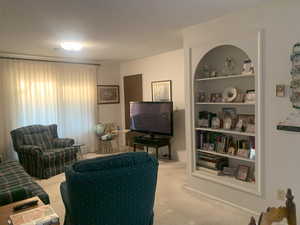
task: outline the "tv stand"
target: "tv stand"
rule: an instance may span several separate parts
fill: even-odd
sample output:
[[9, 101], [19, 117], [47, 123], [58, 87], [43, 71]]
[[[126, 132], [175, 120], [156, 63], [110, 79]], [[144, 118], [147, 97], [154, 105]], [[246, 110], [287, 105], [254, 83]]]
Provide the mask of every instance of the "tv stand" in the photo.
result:
[[171, 147], [170, 138], [168, 137], [155, 137], [155, 136], [151, 134], [150, 136], [139, 136], [134, 138], [133, 146], [134, 148], [134, 152], [136, 152], [136, 146], [138, 145], [145, 146], [148, 153], [148, 148], [151, 147], [156, 149], [156, 157], [158, 160], [158, 154], [159, 148], [166, 146], [168, 146], [168, 156], [170, 161], [171, 159]]

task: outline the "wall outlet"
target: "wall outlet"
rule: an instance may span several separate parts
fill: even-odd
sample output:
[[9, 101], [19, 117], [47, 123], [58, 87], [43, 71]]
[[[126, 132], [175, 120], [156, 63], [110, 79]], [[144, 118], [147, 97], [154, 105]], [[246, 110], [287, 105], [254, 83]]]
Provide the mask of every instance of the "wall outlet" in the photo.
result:
[[286, 196], [285, 190], [281, 189], [278, 189], [277, 192], [277, 200], [281, 200], [284, 201], [285, 199], [285, 194]]

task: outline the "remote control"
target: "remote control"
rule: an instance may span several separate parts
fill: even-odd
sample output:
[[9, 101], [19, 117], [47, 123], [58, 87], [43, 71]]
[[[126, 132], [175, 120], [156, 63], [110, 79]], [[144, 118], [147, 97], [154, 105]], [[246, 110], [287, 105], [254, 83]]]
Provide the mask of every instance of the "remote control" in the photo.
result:
[[15, 211], [17, 211], [32, 207], [37, 205], [38, 204], [38, 200], [35, 200], [21, 204], [17, 205], [12, 209]]

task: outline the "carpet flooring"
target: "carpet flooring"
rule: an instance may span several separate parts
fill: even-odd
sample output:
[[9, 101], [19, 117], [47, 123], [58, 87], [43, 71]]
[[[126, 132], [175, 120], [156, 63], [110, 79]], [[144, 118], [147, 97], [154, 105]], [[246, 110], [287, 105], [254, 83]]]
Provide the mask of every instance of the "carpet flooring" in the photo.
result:
[[[193, 192], [186, 190], [184, 187], [186, 175], [186, 169], [184, 164], [179, 162], [165, 161], [160, 161], [155, 206], [155, 225], [248, 225], [251, 215], [245, 212], [227, 205], [208, 199]], [[59, 186], [65, 179], [64, 174], [60, 174], [49, 179], [36, 181], [45, 189], [45, 191], [50, 195], [51, 205], [60, 217], [62, 225], [63, 224], [64, 214], [64, 206], [60, 195]], [[94, 154], [89, 154], [86, 158], [91, 158], [97, 156]]]

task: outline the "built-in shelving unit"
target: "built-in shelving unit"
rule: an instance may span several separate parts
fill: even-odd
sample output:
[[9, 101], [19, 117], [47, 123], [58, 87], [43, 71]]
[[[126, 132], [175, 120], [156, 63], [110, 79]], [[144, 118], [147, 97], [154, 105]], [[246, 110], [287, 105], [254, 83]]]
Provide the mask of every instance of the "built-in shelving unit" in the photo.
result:
[[230, 178], [232, 177], [223, 176], [219, 176], [211, 172], [210, 172], [205, 168], [201, 168], [203, 167], [199, 168], [193, 173], [193, 176], [197, 177], [201, 179], [205, 179], [214, 182], [224, 185], [228, 186], [235, 189], [245, 191], [245, 192], [257, 195], [258, 194], [257, 190], [257, 186], [255, 183], [245, 182], [235, 179]]
[[233, 105], [232, 106], [236, 105], [243, 106], [255, 106], [255, 103], [251, 103], [237, 102], [197, 102], [194, 104], [199, 105], [220, 105], [229, 106]]
[[219, 129], [205, 128], [201, 127], [199, 128], [195, 128], [196, 130], [203, 131], [214, 132], [228, 134], [236, 135], [245, 136], [250, 136], [255, 137], [255, 133], [239, 132], [240, 131], [231, 130]]
[[227, 157], [233, 159], [235, 159], [248, 162], [254, 162], [256, 161], [248, 158], [244, 158], [232, 155], [221, 153], [217, 153], [219, 152], [205, 150], [199, 149], [197, 149], [198, 152], [202, 152], [211, 154], [216, 155]]
[[230, 79], [243, 78], [247, 78], [251, 77], [250, 78], [255, 76], [255, 74], [238, 74], [240, 75], [236, 75], [220, 76], [215, 77], [203, 78], [199, 78], [194, 80], [197, 81], [204, 81], [219, 80]]
[[[260, 72], [258, 67], [254, 68], [255, 73], [251, 74], [242, 74], [242, 68], [244, 60], [251, 58], [244, 50], [232, 45], [223, 45], [210, 49], [198, 62], [193, 62], [193, 77], [192, 82], [193, 88], [191, 96], [192, 98], [192, 117], [193, 121], [192, 134], [192, 142], [193, 146], [192, 153], [192, 175], [196, 178], [203, 179], [256, 195], [260, 195], [261, 191], [260, 182], [261, 176], [260, 161], [261, 163], [260, 142], [258, 136], [260, 133], [260, 128], [257, 124], [260, 118], [260, 88], [259, 79]], [[228, 129], [221, 128], [215, 129], [210, 126], [199, 126], [199, 116], [203, 111], [210, 112], [215, 115], [219, 115], [219, 113], [228, 108], [234, 109], [238, 115], [252, 115], [255, 119], [255, 129], [254, 133], [234, 128]], [[244, 180], [237, 179], [237, 176], [221, 176], [220, 170], [209, 168], [199, 161], [204, 160], [200, 157], [210, 155], [228, 159], [228, 168], [237, 168], [240, 166], [248, 167], [249, 171], [248, 178]], [[239, 141], [247, 141], [255, 143], [249, 150], [255, 152], [255, 157], [251, 156], [242, 156], [236, 152], [228, 152], [228, 148], [224, 151], [220, 151], [216, 147], [216, 143], [211, 143], [210, 135], [225, 137], [225, 139], [233, 139]], [[239, 89], [243, 94], [250, 90], [255, 90], [256, 98], [251, 102], [239, 101], [235, 102], [220, 101], [211, 101], [210, 94], [217, 93], [222, 93], [227, 87], [234, 87]], [[235, 71], [230, 75], [221, 75], [222, 67], [224, 67], [224, 62], [227, 56], [234, 58], [235, 64]], [[203, 75], [202, 71], [204, 65], [209, 65], [218, 74], [213, 77], [207, 75]], [[202, 145], [204, 135], [209, 136], [209, 142], [205, 143], [204, 147], [199, 145], [200, 141]], [[199, 92], [207, 94], [205, 101], [199, 97]]]

